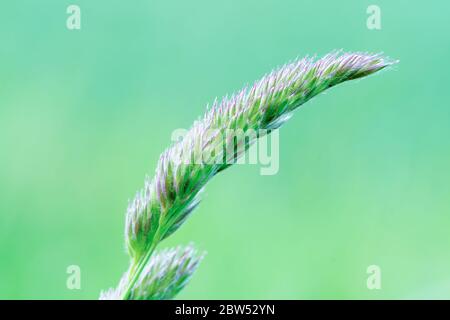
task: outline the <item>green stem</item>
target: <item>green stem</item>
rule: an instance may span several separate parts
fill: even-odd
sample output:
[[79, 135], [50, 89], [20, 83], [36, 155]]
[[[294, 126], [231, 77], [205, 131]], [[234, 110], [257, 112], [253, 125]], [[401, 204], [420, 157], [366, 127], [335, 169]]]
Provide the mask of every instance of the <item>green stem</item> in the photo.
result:
[[156, 247], [159, 242], [159, 238], [155, 238], [155, 240], [149, 248], [145, 255], [140, 259], [136, 267], [131, 269], [132, 274], [130, 280], [126, 289], [123, 293], [121, 299], [124, 300], [128, 300], [130, 297], [133, 288], [140, 276], [145, 266], [150, 259]]

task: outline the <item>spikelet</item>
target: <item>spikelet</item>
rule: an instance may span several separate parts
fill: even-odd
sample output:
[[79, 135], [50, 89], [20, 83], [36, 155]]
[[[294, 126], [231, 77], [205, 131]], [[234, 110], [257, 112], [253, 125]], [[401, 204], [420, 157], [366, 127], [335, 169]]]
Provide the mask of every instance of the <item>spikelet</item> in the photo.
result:
[[[169, 249], [165, 249], [159, 252], [155, 252], [141, 273], [139, 278], [129, 294], [129, 299], [138, 300], [162, 300], [171, 299], [182, 290], [187, 283], [203, 258], [204, 254], [199, 254], [192, 245], [184, 247], [180, 247]], [[129, 275], [128, 271], [123, 277], [117, 289], [110, 289], [101, 293], [100, 300], [117, 300], [121, 298], [126, 288], [126, 283]]]

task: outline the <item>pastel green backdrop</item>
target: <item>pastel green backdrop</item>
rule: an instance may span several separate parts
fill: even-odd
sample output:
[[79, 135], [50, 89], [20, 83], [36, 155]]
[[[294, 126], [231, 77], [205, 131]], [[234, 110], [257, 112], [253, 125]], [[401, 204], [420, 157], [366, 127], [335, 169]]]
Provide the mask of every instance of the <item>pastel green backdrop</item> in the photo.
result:
[[[152, 174], [161, 151], [168, 146], [173, 129], [188, 128], [214, 98], [229, 94], [293, 58], [338, 49], [382, 52], [401, 61], [395, 69], [360, 81], [344, 84], [311, 101], [280, 130], [280, 170], [276, 176], [261, 176], [256, 165], [237, 166], [216, 177], [208, 186], [201, 206], [180, 230], [161, 245], [166, 247], [193, 242], [208, 254], [181, 298], [315, 299], [320, 298], [450, 298], [450, 123], [448, 62], [450, 50], [448, 14], [450, 5], [447, 1], [366, 0], [336, 1], [255, 1], [175, 1], [171, 0], [101, 1], [15, 1], [3, 1], [0, 7], [0, 298], [97, 299], [100, 290], [115, 286], [128, 264], [123, 242], [124, 216], [127, 202], [142, 185], [145, 173]], [[66, 28], [66, 8], [71, 3], [81, 7], [81, 31], [71, 31]], [[66, 289], [66, 267], [75, 264], [81, 267], [81, 290]], [[367, 266], [380, 265], [382, 276], [382, 290], [367, 290]], [[368, 30], [366, 8], [373, 3], [381, 8], [382, 30]]]

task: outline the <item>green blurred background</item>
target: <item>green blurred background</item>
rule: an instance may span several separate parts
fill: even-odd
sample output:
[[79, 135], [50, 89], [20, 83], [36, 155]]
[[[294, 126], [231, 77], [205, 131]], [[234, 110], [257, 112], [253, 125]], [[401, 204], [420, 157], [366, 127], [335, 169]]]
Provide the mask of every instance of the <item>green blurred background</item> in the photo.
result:
[[[0, 298], [98, 299], [99, 291], [115, 285], [128, 264], [123, 241], [124, 215], [127, 202], [143, 184], [144, 174], [153, 172], [160, 152], [169, 145], [173, 129], [187, 128], [216, 96], [223, 96], [297, 56], [323, 54], [335, 49], [381, 52], [402, 61], [394, 70], [334, 88], [311, 102], [280, 130], [280, 172], [273, 176], [261, 176], [256, 165], [235, 166], [209, 183], [200, 208], [163, 246], [193, 243], [209, 253], [191, 282], [178, 298], [269, 298], [301, 299], [332, 298], [450, 298], [450, 135], [449, 2], [396, 0], [308, 1], [211, 1], [153, 0], [119, 1], [30, 1], [10, 0], [0, 4]], [[66, 8], [70, 3], [81, 6], [81, 31], [71, 31], [66, 28]], [[66, 289], [66, 267], [73, 264], [81, 266], [81, 290]], [[368, 30], [366, 9], [372, 3], [381, 7], [382, 30]], [[382, 290], [368, 290], [366, 268], [375, 263], [382, 271]]]

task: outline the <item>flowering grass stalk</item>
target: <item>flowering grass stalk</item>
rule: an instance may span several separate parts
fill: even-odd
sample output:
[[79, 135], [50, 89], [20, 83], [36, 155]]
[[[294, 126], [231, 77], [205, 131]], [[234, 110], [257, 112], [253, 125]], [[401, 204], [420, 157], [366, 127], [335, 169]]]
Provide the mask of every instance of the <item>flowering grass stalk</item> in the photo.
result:
[[[125, 238], [127, 249], [131, 259], [129, 270], [123, 276], [117, 288], [102, 292], [101, 299], [171, 299], [186, 285], [199, 263], [203, 255], [194, 250], [192, 246], [156, 252], [157, 245], [180, 227], [200, 202], [199, 195], [208, 181], [217, 174], [233, 164], [233, 161], [222, 161], [226, 158], [236, 160], [260, 137], [279, 127], [291, 117], [294, 110], [315, 96], [327, 89], [343, 82], [367, 76], [395, 63], [379, 54], [333, 52], [318, 60], [307, 57], [285, 65], [273, 71], [249, 87], [244, 88], [232, 96], [214, 102], [202, 118], [196, 121], [183, 139], [166, 150], [160, 157], [153, 180], [147, 177], [143, 189], [139, 191], [129, 205], [126, 215]], [[254, 131], [257, 135], [244, 136], [240, 135], [232, 139], [224, 139], [223, 133], [228, 130]], [[198, 154], [207, 155], [208, 161], [197, 159]], [[222, 152], [216, 150], [228, 150]]]

